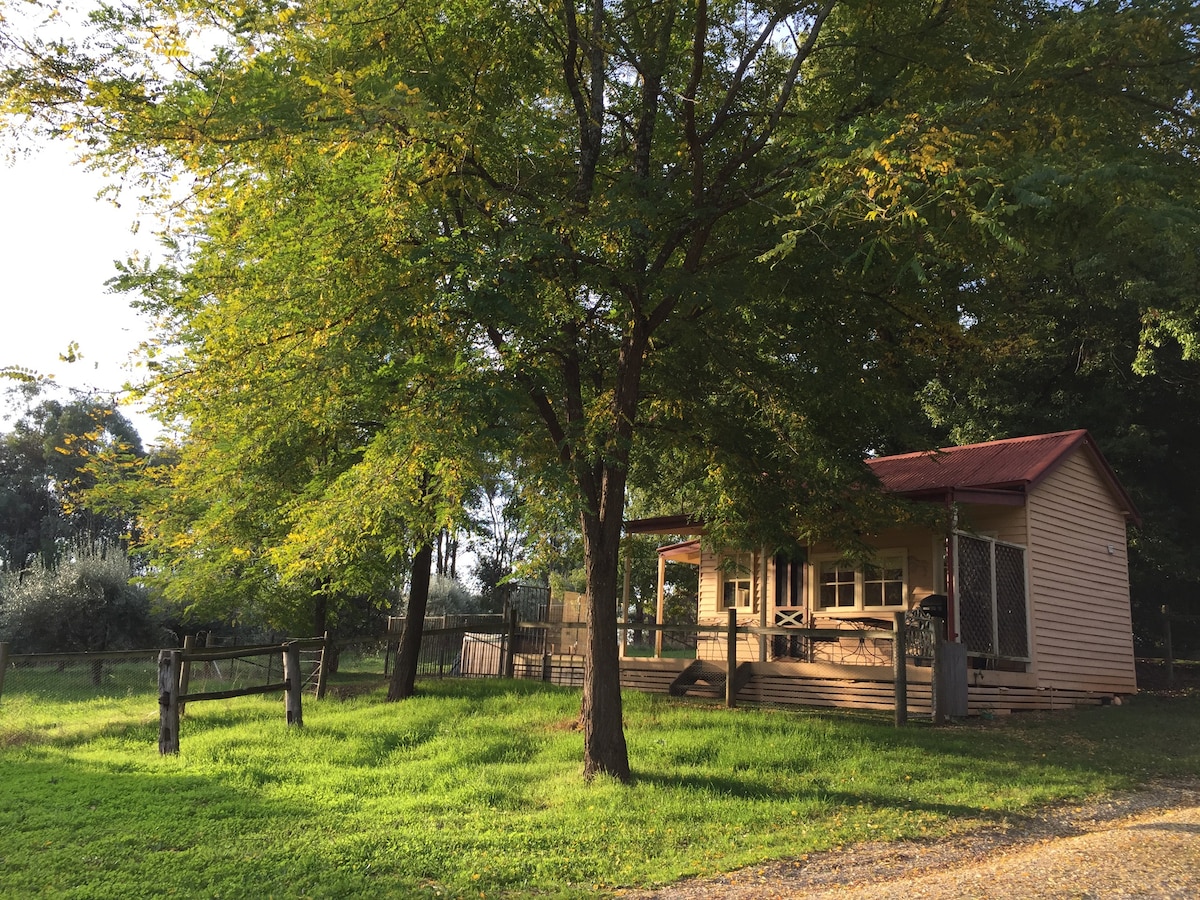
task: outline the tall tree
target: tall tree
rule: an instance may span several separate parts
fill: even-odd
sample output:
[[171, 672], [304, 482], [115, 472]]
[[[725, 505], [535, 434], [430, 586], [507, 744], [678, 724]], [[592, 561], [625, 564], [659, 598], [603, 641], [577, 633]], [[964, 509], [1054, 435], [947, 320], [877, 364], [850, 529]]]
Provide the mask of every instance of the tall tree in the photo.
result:
[[8, 432], [0, 434], [0, 567], [18, 571], [38, 560], [51, 569], [62, 551], [73, 544], [125, 546], [134, 537], [135, 523], [130, 511], [97, 505], [91, 495], [98, 478], [97, 464], [108, 455], [135, 459], [144, 457], [140, 438], [131, 424], [107, 398], [86, 396], [67, 401], [46, 398], [32, 404]]
[[[1080, 80], [1120, 111], [1142, 99], [1126, 83], [1191, 69], [1189, 4], [948, 1], [910, 5], [876, 0], [481, 2], [335, 0], [241, 5], [171, 2], [102, 10], [95, 45], [29, 45], [8, 71], [16, 109], [77, 133], [119, 162], [164, 158], [195, 176], [199, 206], [182, 291], [159, 305], [192, 354], [161, 383], [178, 392], [201, 370], [207, 407], [245, 396], [244, 410], [272, 423], [347, 421], [330, 401], [370, 408], [362, 460], [337, 473], [348, 515], [321, 490], [295, 509], [309, 521], [290, 546], [296, 566], [380, 529], [360, 498], [391, 489], [403, 499], [389, 509], [440, 525], [421, 505], [456, 494], [392, 489], [453, 466], [454, 450], [490, 436], [513, 450], [526, 477], [573, 509], [583, 537], [590, 626], [582, 708], [585, 773], [628, 778], [615, 636], [619, 540], [629, 477], [706, 517], [717, 534], [765, 541], [855, 531], [881, 504], [865, 486], [861, 454], [886, 439], [888, 413], [908, 409], [909, 363], [959, 325], [961, 310], [953, 293], [926, 290], [927, 260], [982, 232], [1001, 242], [1011, 186], [1005, 154], [1051, 146], [1056, 134], [1014, 130], [1011, 115], [1075, 127]], [[1105, 57], [1091, 30], [1110, 11], [1128, 38], [1127, 52]], [[188, 46], [218, 30], [225, 36], [219, 49], [190, 57]], [[421, 447], [419, 466], [404, 465], [398, 450]], [[1104, 112], [1086, 131], [1102, 141]]]

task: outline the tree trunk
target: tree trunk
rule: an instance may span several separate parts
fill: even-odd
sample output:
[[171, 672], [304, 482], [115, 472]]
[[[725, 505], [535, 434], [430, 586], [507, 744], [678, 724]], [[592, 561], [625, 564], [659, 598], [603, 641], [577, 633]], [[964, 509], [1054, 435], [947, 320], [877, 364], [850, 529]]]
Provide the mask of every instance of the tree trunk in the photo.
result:
[[434, 550], [434, 542], [428, 541], [419, 548], [413, 559], [410, 580], [410, 595], [395, 665], [391, 677], [387, 699], [390, 702], [405, 699], [413, 695], [430, 584]]
[[313, 616], [314, 636], [319, 636], [324, 634], [328, 629], [328, 599], [323, 586], [318, 588], [318, 592], [314, 598]]
[[[620, 665], [617, 638], [617, 611], [620, 534], [623, 508], [624, 478], [617, 472], [621, 487], [616, 494], [622, 501], [604, 503], [599, 515], [583, 514], [584, 551], [588, 590], [588, 645], [584, 663], [584, 682], [580, 721], [584, 734], [584, 776], [589, 779], [598, 773], [608, 774], [626, 783], [630, 778], [628, 754], [623, 728]], [[605, 490], [609, 500], [614, 497], [613, 491]]]

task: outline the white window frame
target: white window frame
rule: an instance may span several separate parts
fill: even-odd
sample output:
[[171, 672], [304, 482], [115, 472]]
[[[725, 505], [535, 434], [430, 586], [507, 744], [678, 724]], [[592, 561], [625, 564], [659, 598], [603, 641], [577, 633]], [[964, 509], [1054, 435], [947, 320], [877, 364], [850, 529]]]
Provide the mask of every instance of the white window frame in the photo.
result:
[[[755, 588], [754, 555], [750, 553], [737, 553], [725, 560], [719, 570], [721, 575], [719, 600], [720, 608], [724, 609], [731, 605], [740, 610], [753, 610], [756, 605], [754, 601]], [[733, 584], [734, 604], [727, 603], [727, 588]]]
[[[868, 564], [878, 569], [899, 568], [901, 572], [901, 601], [897, 604], [869, 604], [865, 602], [866, 584], [865, 569], [863, 564], [847, 565], [843, 555], [835, 553], [813, 555], [810, 560], [809, 601], [813, 614], [828, 617], [860, 615], [865, 613], [905, 611], [908, 607], [909, 581], [907, 549], [884, 549], [876, 552]], [[853, 605], [833, 606], [821, 606], [822, 565], [833, 562], [843, 565], [845, 571], [854, 570]]]

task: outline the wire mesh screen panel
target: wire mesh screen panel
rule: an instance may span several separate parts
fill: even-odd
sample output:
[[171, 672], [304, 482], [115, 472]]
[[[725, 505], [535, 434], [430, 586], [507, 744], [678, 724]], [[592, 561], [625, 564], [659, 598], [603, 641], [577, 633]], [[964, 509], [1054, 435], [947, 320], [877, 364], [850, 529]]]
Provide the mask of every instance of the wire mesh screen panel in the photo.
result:
[[960, 534], [957, 538], [957, 578], [956, 582], [960, 633], [962, 641], [970, 652], [986, 655], [994, 655], [996, 650], [993, 638], [993, 589], [992, 542]]
[[1020, 660], [1029, 660], [1029, 647], [1024, 548], [988, 539], [959, 534], [957, 538], [957, 584], [960, 627], [963, 642], [969, 652], [979, 655]]
[[1026, 602], [1025, 555], [1023, 548], [997, 543], [995, 547], [995, 574], [997, 619], [999, 652], [1001, 656], [1027, 658], [1029, 654]]

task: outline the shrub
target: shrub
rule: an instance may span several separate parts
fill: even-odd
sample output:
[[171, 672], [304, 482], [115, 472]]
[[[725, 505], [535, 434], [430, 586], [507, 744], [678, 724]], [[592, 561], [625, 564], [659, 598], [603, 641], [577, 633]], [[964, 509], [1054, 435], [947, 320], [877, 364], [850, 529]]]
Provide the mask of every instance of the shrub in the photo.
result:
[[72, 652], [146, 648], [158, 645], [163, 636], [153, 617], [146, 589], [132, 582], [128, 555], [118, 546], [77, 544], [64, 553], [58, 562], [50, 566], [39, 560], [21, 572], [0, 574], [0, 639], [11, 643], [17, 653]]

